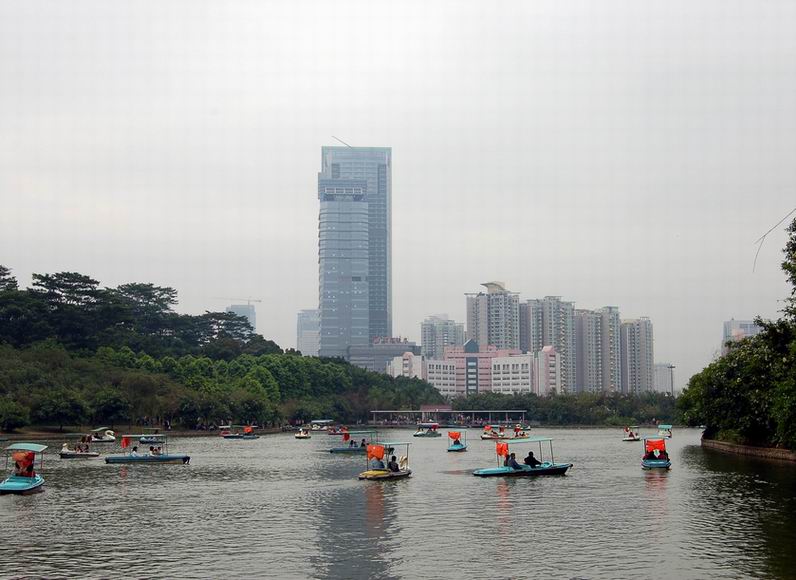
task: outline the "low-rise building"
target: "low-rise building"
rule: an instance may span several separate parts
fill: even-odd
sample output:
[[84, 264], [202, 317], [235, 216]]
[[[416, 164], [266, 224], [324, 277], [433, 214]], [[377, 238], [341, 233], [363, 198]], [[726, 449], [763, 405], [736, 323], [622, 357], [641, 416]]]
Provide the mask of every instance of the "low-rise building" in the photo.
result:
[[396, 356], [388, 363], [386, 371], [391, 377], [402, 377], [423, 379], [425, 375], [424, 367], [425, 363], [423, 356], [415, 354], [412, 352], [405, 352], [400, 356]]
[[516, 354], [509, 356], [499, 356], [491, 359], [491, 391], [503, 394], [528, 394], [533, 392], [533, 356], [526, 354]]

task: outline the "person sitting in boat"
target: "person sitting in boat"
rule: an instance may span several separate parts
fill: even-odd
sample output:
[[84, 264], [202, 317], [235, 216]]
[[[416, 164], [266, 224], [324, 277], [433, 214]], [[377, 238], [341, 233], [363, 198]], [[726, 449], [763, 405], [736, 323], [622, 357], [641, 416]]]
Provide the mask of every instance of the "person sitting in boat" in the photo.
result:
[[643, 457], [644, 460], [653, 460], [657, 459], [654, 450], [650, 450], [646, 452], [646, 453]]
[[366, 439], [364, 438], [361, 440], [360, 447], [363, 448], [367, 447]]
[[155, 456], [156, 454], [156, 452], [154, 446], [150, 446], [149, 451], [149, 456]]
[[138, 457], [139, 455], [137, 446], [133, 446], [132, 451], [131, 449], [130, 455], [134, 457]]
[[62, 444], [62, 447], [61, 452], [69, 452], [70, 450], [67, 443], [66, 442]]
[[669, 458], [667, 451], [665, 449], [659, 451], [658, 459], [661, 460], [668, 460]]
[[523, 468], [517, 463], [515, 453], [511, 453], [508, 459], [507, 460], [507, 467], [510, 467], [515, 470], [520, 470]]
[[392, 472], [399, 472], [400, 468], [396, 459], [396, 455], [392, 455], [390, 460], [387, 465], [387, 469], [388, 469]]
[[529, 466], [532, 468], [539, 466], [542, 463], [537, 459], [535, 458], [533, 452], [529, 451], [528, 455], [524, 460], [524, 464]]
[[456, 446], [461, 446], [461, 443], [459, 439], [458, 438], [454, 440], [453, 445]]
[[357, 446], [356, 442], [352, 439], [349, 443], [349, 447], [352, 448], [357, 447]]
[[372, 460], [371, 468], [375, 470], [384, 470], [385, 468], [384, 462], [380, 459], [376, 458], [374, 458], [373, 462]]

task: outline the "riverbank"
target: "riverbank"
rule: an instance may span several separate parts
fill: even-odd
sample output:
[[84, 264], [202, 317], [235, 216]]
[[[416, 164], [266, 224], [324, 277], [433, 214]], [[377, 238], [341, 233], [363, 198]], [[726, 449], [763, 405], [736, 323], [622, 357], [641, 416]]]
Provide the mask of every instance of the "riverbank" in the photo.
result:
[[702, 447], [724, 453], [757, 457], [765, 459], [771, 459], [781, 461], [796, 462], [796, 452], [785, 449], [757, 447], [737, 444], [715, 440], [702, 438], [701, 443]]

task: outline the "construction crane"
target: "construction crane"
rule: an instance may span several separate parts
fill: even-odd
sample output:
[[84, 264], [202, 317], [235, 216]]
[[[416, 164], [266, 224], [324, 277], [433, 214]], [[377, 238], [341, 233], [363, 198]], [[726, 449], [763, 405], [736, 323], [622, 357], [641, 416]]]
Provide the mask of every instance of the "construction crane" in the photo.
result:
[[232, 301], [241, 302], [245, 301], [247, 305], [251, 305], [251, 303], [260, 303], [264, 301], [260, 299], [246, 298], [240, 298], [218, 297], [213, 297], [214, 300], [219, 300]]

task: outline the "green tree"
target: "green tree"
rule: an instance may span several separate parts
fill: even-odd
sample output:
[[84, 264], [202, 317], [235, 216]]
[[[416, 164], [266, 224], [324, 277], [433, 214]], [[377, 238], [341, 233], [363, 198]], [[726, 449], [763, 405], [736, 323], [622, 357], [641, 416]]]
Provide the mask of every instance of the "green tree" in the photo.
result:
[[33, 419], [42, 424], [59, 425], [59, 430], [63, 430], [63, 425], [80, 425], [86, 416], [86, 405], [81, 396], [74, 390], [63, 388], [53, 388], [40, 395], [33, 403]]
[[117, 421], [129, 420], [131, 407], [129, 400], [116, 390], [111, 388], [104, 388], [94, 393], [91, 402], [91, 407], [93, 411], [93, 419], [95, 424], [100, 423], [108, 423], [112, 427]]
[[26, 407], [7, 397], [0, 397], [0, 430], [5, 431], [12, 431], [18, 428], [28, 425], [30, 421], [29, 413]]

